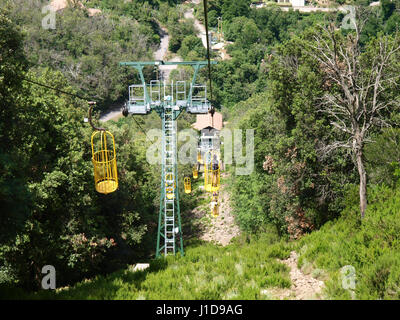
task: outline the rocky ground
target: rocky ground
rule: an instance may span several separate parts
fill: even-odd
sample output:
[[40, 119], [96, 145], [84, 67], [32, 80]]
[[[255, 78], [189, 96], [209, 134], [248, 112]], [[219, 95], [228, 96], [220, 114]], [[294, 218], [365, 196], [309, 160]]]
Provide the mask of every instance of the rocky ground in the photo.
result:
[[279, 260], [290, 268], [290, 277], [292, 284], [291, 289], [272, 289], [264, 290], [263, 294], [269, 294], [276, 298], [281, 300], [285, 299], [294, 300], [315, 300], [324, 299], [322, 292], [324, 286], [324, 282], [320, 280], [316, 279], [310, 274], [306, 274], [301, 270], [297, 267], [298, 257], [296, 251], [292, 251], [289, 258], [285, 260]]
[[208, 241], [225, 246], [229, 244], [232, 239], [240, 233], [239, 227], [236, 225], [232, 211], [230, 206], [229, 193], [225, 190], [225, 186], [221, 184], [221, 188], [219, 194], [219, 215], [215, 217], [211, 215], [211, 211], [210, 202], [207, 202], [206, 204], [196, 208], [192, 212], [195, 219], [199, 221], [200, 233], [199, 237], [201, 240]]

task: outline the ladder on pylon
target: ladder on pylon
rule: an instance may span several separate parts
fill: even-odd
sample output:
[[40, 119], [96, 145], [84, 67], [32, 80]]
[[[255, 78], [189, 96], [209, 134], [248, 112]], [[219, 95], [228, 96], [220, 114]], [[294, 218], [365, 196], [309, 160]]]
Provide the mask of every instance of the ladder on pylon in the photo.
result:
[[164, 128], [163, 132], [164, 136], [163, 143], [163, 149], [164, 153], [163, 162], [165, 182], [164, 186], [165, 190], [164, 195], [164, 252], [166, 256], [169, 253], [175, 254], [175, 210], [176, 188], [175, 166], [176, 164], [176, 131], [174, 117], [173, 106], [169, 104], [164, 106], [164, 115], [163, 122]]

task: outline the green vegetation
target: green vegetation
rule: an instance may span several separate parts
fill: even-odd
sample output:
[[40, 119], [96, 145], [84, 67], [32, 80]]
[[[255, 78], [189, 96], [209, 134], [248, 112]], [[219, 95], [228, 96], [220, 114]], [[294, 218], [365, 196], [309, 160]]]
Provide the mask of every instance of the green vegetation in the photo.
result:
[[[321, 111], [321, 102], [323, 98], [332, 95], [342, 95], [338, 85], [333, 83], [329, 70], [321, 67], [321, 63], [311, 56], [305, 48], [318, 46], [314, 39], [321, 31], [318, 26], [311, 26], [299, 35], [273, 47], [273, 52], [268, 59], [260, 65], [258, 72], [265, 74], [255, 81], [261, 81], [266, 85], [262, 91], [228, 109], [232, 128], [255, 129], [255, 171], [249, 176], [235, 176], [232, 192], [236, 216], [241, 227], [248, 232], [261, 232], [266, 224], [274, 224], [280, 234], [288, 234], [295, 238], [320, 227], [326, 222], [339, 215], [343, 208], [344, 185], [358, 183], [358, 174], [355, 168], [355, 160], [347, 149], [337, 149], [327, 154], [324, 150], [339, 140], [348, 140], [347, 136], [337, 130], [330, 124], [336, 120], [330, 113]], [[398, 132], [393, 129], [381, 135], [379, 126], [371, 134], [371, 140], [377, 139], [377, 143], [365, 144], [364, 153], [372, 182], [393, 185], [393, 174], [399, 163], [397, 152]], [[398, 43], [397, 35], [378, 33], [376, 38], [361, 44], [362, 56], [361, 61], [366, 77], [371, 74], [372, 61], [379, 53], [379, 47], [375, 41], [385, 39], [389, 42]], [[398, 129], [398, 103], [386, 111], [381, 113], [381, 121]], [[399, 101], [398, 91], [393, 89], [392, 85], [387, 84], [381, 89], [387, 92], [382, 101]], [[347, 32], [337, 31], [337, 46], [345, 47], [352, 35]], [[235, 94], [247, 92], [245, 84], [243, 90], [236, 89]], [[398, 69], [398, 64], [392, 60], [391, 67]], [[314, 23], [323, 24], [323, 21], [314, 20]], [[373, 153], [382, 155], [374, 158]], [[227, 78], [230, 82], [235, 76]], [[383, 152], [386, 148], [391, 151]], [[248, 18], [240, 17], [244, 21]], [[245, 79], [251, 78], [248, 74]]]
[[[299, 252], [299, 267], [326, 282], [325, 297], [335, 299], [399, 299], [400, 277], [399, 235], [400, 177], [399, 85], [393, 78], [380, 86], [379, 106], [390, 101], [390, 108], [380, 109], [358, 150], [367, 172], [368, 207], [364, 219], [359, 218], [359, 174], [354, 153], [342, 148], [327, 153], [328, 146], [342, 141], [355, 142], [337, 128], [346, 124], [350, 128], [363, 118], [367, 124], [369, 116], [361, 113], [356, 121], [323, 111], [321, 101], [331, 98], [329, 106], [349, 95], [343, 91], [343, 83], [378, 78], [371, 66], [381, 58], [381, 42], [391, 48], [399, 45], [399, 2], [382, 1], [381, 6], [365, 9], [371, 13], [357, 43], [360, 72], [342, 83], [333, 76], [346, 74], [346, 55], [335, 56], [336, 69], [328, 66], [307, 51], [323, 43], [325, 52], [333, 46], [347, 53], [355, 32], [339, 28], [344, 13], [302, 14], [296, 11], [283, 12], [276, 6], [259, 9], [249, 8], [250, 0], [209, 0], [210, 26], [216, 28], [220, 16], [230, 58], [212, 67], [214, 106], [222, 108], [231, 129], [255, 129], [255, 171], [247, 176], [232, 175], [226, 180], [235, 217], [243, 233], [229, 246], [221, 247], [196, 241], [197, 226], [190, 219], [191, 209], [209, 203], [209, 198], [199, 198], [200, 191], [194, 191], [192, 197], [182, 192], [181, 205], [186, 255], [151, 261], [148, 271], [132, 272], [132, 264], [154, 257], [159, 200], [159, 166], [146, 162], [146, 152], [151, 143], [143, 131], [160, 127], [160, 119], [155, 113], [145, 117], [135, 116], [107, 122], [106, 127], [115, 135], [119, 181], [118, 192], [105, 196], [94, 191], [90, 144], [91, 128], [82, 120], [87, 114], [87, 101], [33, 84], [28, 79], [97, 101], [102, 111], [126, 98], [127, 86], [137, 80], [130, 70], [117, 67], [120, 60], [150, 60], [162, 34], [160, 27], [168, 29], [170, 37], [169, 50], [187, 60], [205, 60], [206, 53], [191, 20], [183, 17], [187, 4], [170, 0], [133, 1], [95, 0], [85, 2], [85, 7], [101, 8], [101, 14], [93, 16], [79, 6], [67, 8], [57, 14], [57, 29], [48, 31], [41, 27], [41, 1], [7, 1], [0, 11], [0, 266], [0, 298], [57, 299], [274, 299], [264, 291], [269, 288], [290, 288], [289, 269], [277, 259], [287, 258], [292, 250]], [[41, 266], [54, 264], [57, 273], [57, 292], [40, 291]], [[354, 293], [343, 287], [341, 269], [347, 265], [354, 266], [357, 279]], [[385, 62], [389, 74], [400, 74], [399, 50]], [[173, 80], [188, 79], [193, 72], [187, 68], [180, 68], [170, 73]], [[179, 130], [190, 127], [195, 116], [184, 114], [179, 120]], [[183, 174], [190, 174], [191, 166], [180, 166], [179, 186], [183, 191]], [[334, 26], [334, 45], [321, 28], [327, 25]], [[203, 6], [195, 6], [195, 16], [201, 20]], [[146, 79], [155, 74], [154, 68], [145, 68]], [[199, 83], [207, 80], [205, 67], [200, 73]], [[368, 104], [375, 99], [371, 92], [364, 97]]]
[[357, 188], [351, 188], [347, 189], [346, 208], [338, 220], [328, 222], [319, 230], [305, 237], [296, 244], [297, 249], [301, 254], [298, 265], [304, 267], [320, 268], [327, 271], [326, 291], [329, 297], [336, 299], [351, 299], [352, 295], [350, 290], [346, 290], [342, 286], [341, 268], [347, 265], [355, 267], [356, 279], [354, 294], [356, 299], [399, 299], [400, 260], [399, 251], [400, 238], [399, 234], [400, 226], [398, 217], [400, 210], [400, 188], [394, 190], [385, 186], [375, 186], [369, 190], [370, 204], [362, 223], [357, 215], [358, 205]]
[[118, 62], [126, 60], [149, 60], [159, 42], [159, 38], [156, 24], [142, 15], [140, 20], [135, 19], [139, 12], [143, 12], [141, 6], [136, 7], [122, 16], [118, 11], [106, 11], [100, 15], [90, 17], [85, 9], [67, 7], [56, 15], [56, 28], [47, 30], [42, 27], [42, 20], [44, 16], [41, 11], [43, 4], [39, 1], [27, 1], [19, 0], [9, 2], [9, 16], [24, 32], [24, 50], [30, 63], [34, 68], [43, 67], [49, 67], [55, 70], [61, 71], [71, 86], [75, 88], [79, 94], [93, 100], [98, 101], [100, 108], [105, 109], [112, 103], [117, 101], [126, 96], [126, 88], [133, 80], [131, 75], [125, 70], [118, 68]]
[[[309, 273], [325, 281], [324, 296], [329, 299], [399, 299], [400, 258], [398, 253], [400, 240], [399, 235], [400, 226], [397, 217], [400, 210], [400, 189], [394, 190], [384, 186], [377, 186], [370, 189], [371, 204], [365, 218], [361, 223], [358, 213], [357, 187], [346, 189], [345, 209], [340, 218], [325, 224], [321, 229], [310, 234], [295, 242], [287, 243], [279, 238], [272, 229], [251, 239], [244, 237], [239, 238], [226, 248], [194, 241], [187, 248], [185, 257], [169, 257], [165, 260], [153, 260], [148, 270], [133, 272], [131, 268], [80, 282], [72, 287], [58, 289], [56, 293], [44, 291], [34, 294], [27, 294], [17, 289], [9, 289], [9, 297], [23, 297], [29, 299], [212, 299], [272, 299], [277, 298], [263, 291], [269, 288], [289, 288], [291, 283], [288, 274], [288, 268], [277, 260], [287, 258], [293, 249], [300, 253], [299, 266], [305, 273]], [[354, 266], [356, 274], [355, 291], [343, 288], [341, 269], [348, 265]]]
[[[105, 196], [95, 192], [93, 184], [93, 169], [91, 161], [90, 136], [93, 129], [83, 122], [88, 107], [85, 101], [39, 86], [23, 80], [28, 79], [40, 83], [48, 84], [57, 89], [77, 94], [78, 90], [69, 84], [68, 79], [60, 72], [45, 68], [34, 67], [29, 70], [29, 64], [23, 50], [24, 38], [15, 24], [8, 17], [8, 12], [0, 11], [1, 57], [2, 62], [0, 78], [1, 82], [0, 155], [0, 194], [1, 206], [0, 283], [10, 282], [31, 290], [40, 287], [41, 266], [51, 263], [61, 274], [56, 278], [59, 285], [66, 285], [97, 274], [110, 272], [153, 254], [155, 246], [155, 237], [159, 199], [159, 169], [146, 161], [146, 151], [150, 143], [140, 128], [160, 128], [160, 119], [153, 114], [140, 125], [132, 118], [122, 119], [117, 123], [107, 122], [107, 128], [115, 135], [119, 181], [118, 192]], [[183, 118], [180, 122], [180, 128], [188, 127], [189, 123]], [[181, 205], [185, 208], [185, 198]]]
[[[245, 239], [239, 239], [233, 244], [226, 247], [221, 247], [196, 241], [187, 247], [185, 258], [169, 256], [166, 260], [155, 260], [150, 264], [150, 268], [144, 271], [132, 272], [130, 268], [105, 276], [99, 276], [89, 281], [84, 281], [71, 288], [59, 291], [55, 294], [44, 291], [25, 297], [31, 299], [49, 298], [54, 299], [193, 299], [272, 299], [272, 296], [261, 292], [266, 289], [273, 287], [286, 288], [290, 287], [290, 280], [288, 276], [288, 267], [276, 260], [286, 258], [289, 254], [289, 249], [271, 232], [249, 242], [245, 244]], [[14, 290], [15, 295], [21, 294], [18, 290]]]

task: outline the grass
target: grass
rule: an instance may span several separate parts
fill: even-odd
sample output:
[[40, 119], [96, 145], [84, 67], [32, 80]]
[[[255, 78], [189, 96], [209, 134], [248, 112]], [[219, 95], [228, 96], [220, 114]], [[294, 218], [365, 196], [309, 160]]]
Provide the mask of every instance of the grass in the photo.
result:
[[91, 280], [80, 282], [72, 287], [54, 292], [44, 291], [24, 296], [28, 299], [190, 299], [266, 299], [271, 297], [262, 293], [267, 288], [289, 288], [291, 284], [288, 267], [276, 259], [288, 258], [290, 251], [289, 246], [283, 242], [278, 240], [276, 236], [271, 234], [264, 234], [260, 238], [251, 240], [249, 244], [244, 238], [237, 239], [231, 246], [223, 247], [199, 241], [193, 242], [188, 246], [184, 257], [179, 256], [151, 261], [149, 270], [133, 272], [128, 269], [119, 271], [106, 276], [99, 276]]

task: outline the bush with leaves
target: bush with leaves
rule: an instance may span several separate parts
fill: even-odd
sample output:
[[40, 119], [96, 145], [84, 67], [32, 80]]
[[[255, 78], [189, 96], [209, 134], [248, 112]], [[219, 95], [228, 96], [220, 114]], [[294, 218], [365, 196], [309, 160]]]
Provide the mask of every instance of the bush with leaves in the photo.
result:
[[[383, 185], [376, 185], [370, 188], [368, 196], [370, 203], [367, 209], [367, 213], [362, 221], [358, 214], [358, 191], [356, 185], [350, 185], [346, 188], [346, 196], [344, 197], [345, 209], [337, 220], [328, 223], [319, 230], [303, 238], [296, 246], [296, 251], [300, 252], [299, 265], [301, 267], [307, 264], [314, 268], [324, 269], [328, 276], [328, 281], [325, 282], [327, 298], [336, 299], [384, 299], [395, 300], [399, 299], [400, 274], [399, 235], [400, 226], [398, 216], [400, 208], [400, 192], [398, 187], [394, 189]], [[341, 270], [346, 265], [354, 266], [356, 274], [355, 291], [348, 290], [342, 286]]]
[[1, 86], [2, 102], [2, 111], [0, 120], [1, 134], [0, 156], [1, 160], [0, 181], [2, 186], [0, 200], [2, 209], [0, 225], [2, 229], [0, 247], [1, 272], [3, 280], [12, 280], [22, 286], [33, 289], [40, 286], [41, 268], [48, 263], [56, 267], [58, 285], [64, 285], [101, 272], [108, 272], [149, 254], [154, 250], [153, 241], [142, 242], [144, 236], [151, 236], [156, 222], [157, 190], [159, 183], [158, 170], [145, 162], [146, 147], [148, 143], [133, 122], [122, 126], [107, 124], [107, 128], [114, 133], [117, 143], [117, 160], [120, 182], [118, 191], [109, 195], [95, 193], [91, 160], [90, 137], [92, 129], [82, 121], [87, 114], [87, 106], [84, 101], [22, 80], [28, 78], [36, 82], [48, 84], [59, 90], [76, 93], [61, 73], [46, 68], [26, 73], [26, 63], [22, 48], [22, 37], [16, 26], [1, 11], [2, 67], [1, 71], [5, 76]]
[[[41, 1], [18, 1], [9, 2], [10, 16], [25, 31], [24, 46], [27, 57], [34, 66], [41, 67], [49, 67], [62, 72], [69, 82], [77, 91], [82, 96], [97, 100], [100, 108], [105, 109], [111, 104], [119, 100], [127, 94], [127, 87], [133, 80], [137, 80], [133, 74], [126, 69], [117, 67], [120, 61], [138, 61], [151, 59], [153, 52], [159, 43], [158, 26], [151, 22], [150, 18], [137, 20], [135, 17], [146, 12], [150, 14], [151, 6], [147, 11], [134, 5], [127, 14], [120, 12], [116, 9], [112, 11], [106, 9], [100, 14], [89, 16], [87, 11], [81, 7], [74, 8], [68, 7], [56, 13], [56, 29], [44, 29], [41, 22], [43, 18], [41, 11], [43, 5]], [[132, 8], [139, 11], [134, 15]]]
[[385, 184], [394, 187], [399, 181], [398, 173], [400, 168], [400, 128], [387, 128], [382, 133], [375, 135], [372, 143], [366, 145], [365, 155], [366, 159], [368, 175], [371, 183], [376, 184]]

